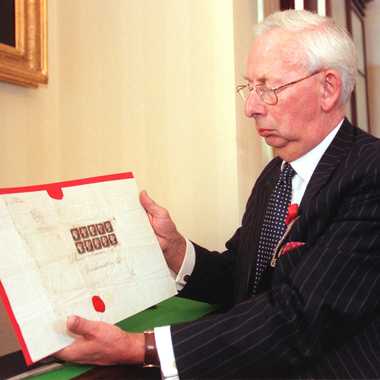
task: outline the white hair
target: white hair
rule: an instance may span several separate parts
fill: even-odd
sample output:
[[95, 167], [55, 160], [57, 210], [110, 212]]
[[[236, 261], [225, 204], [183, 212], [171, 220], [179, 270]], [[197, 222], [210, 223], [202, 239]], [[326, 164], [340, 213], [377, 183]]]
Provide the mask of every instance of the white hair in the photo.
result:
[[341, 104], [347, 103], [355, 84], [355, 79], [357, 70], [356, 53], [354, 44], [346, 30], [336, 25], [332, 19], [315, 14], [308, 11], [298, 10], [286, 10], [288, 11], [276, 12], [269, 16], [261, 23], [255, 27], [255, 35], [259, 36], [276, 29], [297, 33], [296, 39], [306, 56], [305, 68], [311, 72], [328, 68], [337, 70], [340, 73], [342, 82], [342, 91], [340, 99]]

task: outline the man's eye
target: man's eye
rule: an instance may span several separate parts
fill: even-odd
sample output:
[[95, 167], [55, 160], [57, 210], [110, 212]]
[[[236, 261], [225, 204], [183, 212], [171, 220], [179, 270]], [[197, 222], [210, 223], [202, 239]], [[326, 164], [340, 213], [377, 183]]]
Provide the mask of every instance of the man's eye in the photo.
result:
[[258, 92], [262, 94], [266, 92], [267, 92], [268, 89], [264, 86], [256, 86]]

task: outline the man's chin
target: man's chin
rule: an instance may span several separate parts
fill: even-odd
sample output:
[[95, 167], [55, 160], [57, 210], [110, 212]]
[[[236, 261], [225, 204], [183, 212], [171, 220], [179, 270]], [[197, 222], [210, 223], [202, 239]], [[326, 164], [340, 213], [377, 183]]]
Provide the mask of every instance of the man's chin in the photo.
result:
[[289, 141], [284, 139], [284, 138], [274, 135], [269, 135], [265, 137], [265, 143], [275, 149], [279, 149], [284, 148], [287, 146], [288, 142]]

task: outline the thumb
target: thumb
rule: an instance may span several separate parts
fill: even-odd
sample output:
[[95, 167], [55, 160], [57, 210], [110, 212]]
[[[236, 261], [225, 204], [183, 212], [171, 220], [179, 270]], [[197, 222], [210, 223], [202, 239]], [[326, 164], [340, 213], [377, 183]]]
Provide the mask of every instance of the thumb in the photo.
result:
[[89, 335], [93, 335], [94, 330], [93, 326], [93, 322], [81, 317], [77, 316], [69, 316], [67, 320], [67, 327], [69, 331], [77, 335], [87, 336]]
[[140, 202], [144, 209], [150, 214], [156, 216], [162, 216], [164, 212], [164, 209], [158, 205], [153, 201], [145, 190], [140, 193]]

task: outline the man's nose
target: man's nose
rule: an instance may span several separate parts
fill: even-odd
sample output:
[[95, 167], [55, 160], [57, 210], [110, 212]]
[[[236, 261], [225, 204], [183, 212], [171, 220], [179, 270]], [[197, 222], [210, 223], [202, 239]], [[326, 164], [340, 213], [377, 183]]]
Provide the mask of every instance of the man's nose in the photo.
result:
[[266, 107], [265, 103], [261, 100], [257, 93], [253, 89], [249, 94], [245, 102], [245, 115], [250, 118], [262, 115], [266, 113]]

